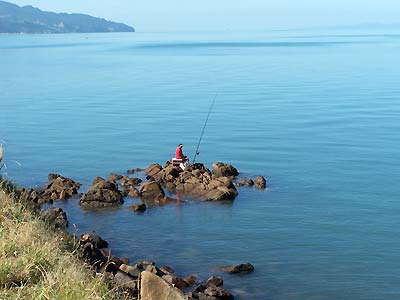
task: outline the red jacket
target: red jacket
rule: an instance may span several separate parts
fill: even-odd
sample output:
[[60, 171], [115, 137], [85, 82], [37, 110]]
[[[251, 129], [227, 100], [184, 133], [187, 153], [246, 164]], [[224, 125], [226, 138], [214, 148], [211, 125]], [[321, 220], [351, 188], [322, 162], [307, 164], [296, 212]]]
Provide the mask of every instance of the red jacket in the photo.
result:
[[177, 146], [175, 157], [177, 159], [183, 159], [184, 157], [182, 150], [182, 148], [178, 147]]

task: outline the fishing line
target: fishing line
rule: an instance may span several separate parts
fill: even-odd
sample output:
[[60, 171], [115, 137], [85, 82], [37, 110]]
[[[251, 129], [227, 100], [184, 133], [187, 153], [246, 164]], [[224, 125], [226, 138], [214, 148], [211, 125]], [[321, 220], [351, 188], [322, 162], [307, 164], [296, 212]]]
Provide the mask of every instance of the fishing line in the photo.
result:
[[208, 120], [216, 100], [218, 95], [218, 91], [215, 95], [209, 110], [200, 136], [195, 153], [193, 160], [193, 164], [195, 163], [196, 157], [201, 153], [198, 151], [203, 137]]

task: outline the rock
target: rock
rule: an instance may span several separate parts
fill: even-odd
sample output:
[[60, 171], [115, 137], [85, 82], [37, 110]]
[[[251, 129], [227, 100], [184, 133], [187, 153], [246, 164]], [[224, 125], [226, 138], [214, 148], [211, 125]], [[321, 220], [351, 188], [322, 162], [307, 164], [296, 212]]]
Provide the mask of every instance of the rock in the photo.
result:
[[232, 274], [243, 273], [247, 273], [252, 272], [255, 270], [254, 266], [250, 263], [244, 263], [246, 264], [232, 265], [226, 266], [222, 266], [221, 269], [225, 272], [231, 273]]
[[142, 181], [142, 179], [138, 178], [131, 178], [127, 176], [124, 176], [120, 181], [121, 186], [126, 187], [133, 187], [139, 185]]
[[109, 181], [117, 181], [123, 178], [123, 176], [118, 174], [111, 173], [110, 175], [109, 173], [108, 180]]
[[206, 200], [211, 201], [231, 200], [232, 200], [237, 196], [237, 192], [236, 189], [230, 188], [224, 187], [226, 186], [222, 186], [208, 192], [205, 196]]
[[103, 178], [98, 176], [99, 177], [97, 177], [92, 181], [92, 185], [96, 185], [97, 183], [107, 181]]
[[[211, 299], [222, 300], [232, 300], [233, 298], [232, 294], [224, 289], [222, 286], [211, 286], [207, 288], [206, 288], [204, 292], [204, 295], [208, 297], [215, 297]], [[208, 299], [201, 296], [200, 295], [200, 299]]]
[[123, 204], [123, 197], [121, 193], [118, 189], [118, 187], [115, 183], [103, 180], [95, 180], [96, 182], [80, 199], [80, 205], [88, 207], [106, 207], [115, 206]]
[[235, 177], [239, 175], [239, 173], [236, 168], [231, 165], [219, 162], [215, 162], [217, 163], [213, 163], [213, 168], [212, 173], [215, 178], [226, 176], [224, 177]]
[[254, 186], [254, 181], [251, 179], [247, 179], [245, 178], [240, 181], [236, 182], [234, 182], [234, 185], [239, 187], [244, 186], [250, 186], [248, 187]]
[[129, 294], [129, 296], [134, 297], [138, 296], [138, 288], [135, 280], [128, 275], [120, 271], [117, 271], [115, 275], [112, 279], [112, 285], [114, 289], [124, 294], [126, 298]]
[[266, 187], [266, 179], [262, 176], [257, 176], [254, 181], [254, 184], [255, 188], [260, 189], [265, 189]]
[[183, 279], [187, 285], [189, 287], [193, 285], [194, 283], [195, 285], [196, 280], [196, 276], [192, 275], [190, 275], [184, 278]]
[[211, 277], [206, 281], [205, 286], [206, 288], [211, 286], [215, 286], [220, 287], [218, 286], [223, 286], [223, 278], [221, 277], [217, 277], [213, 276]]
[[138, 261], [137, 263], [138, 267], [142, 266], [142, 267], [140, 268], [144, 268], [143, 266], [152, 265], [155, 265], [155, 262], [150, 260], [141, 260], [143, 261]]
[[135, 173], [135, 169], [128, 169], [127, 172], [127, 174], [134, 174]]
[[137, 188], [131, 187], [129, 189], [128, 196], [132, 197], [133, 198], [138, 198], [140, 197], [140, 193], [139, 190], [135, 189]]
[[92, 233], [87, 233], [80, 236], [79, 244], [82, 245], [89, 243], [93, 244], [96, 248], [107, 248], [108, 246], [108, 242], [102, 239], [99, 235]]
[[167, 266], [161, 266], [160, 269], [160, 271], [164, 273], [166, 275], [170, 275], [174, 273], [174, 271], [171, 267]]
[[148, 178], [152, 177], [163, 169], [161, 165], [157, 164], [153, 164], [151, 165], [146, 169], [145, 170], [146, 175]]
[[174, 287], [161, 278], [150, 272], [144, 271], [141, 275], [141, 279], [140, 290], [141, 300], [184, 300], [186, 299], [183, 293], [178, 289]]
[[175, 287], [181, 290], [183, 290], [190, 286], [185, 282], [185, 280], [179, 277], [171, 275], [166, 275], [162, 276], [163, 279]]
[[147, 182], [142, 184], [139, 191], [140, 191], [140, 196], [144, 198], [153, 199], [160, 195], [165, 196], [165, 194], [162, 188], [158, 182], [153, 181], [151, 182]]
[[139, 276], [142, 270], [140, 270], [135, 266], [131, 266], [124, 264], [123, 264], [118, 268], [122, 271], [126, 273], [130, 276], [134, 278], [140, 277]]
[[145, 204], [143, 203], [137, 203], [133, 205], [127, 208], [129, 208], [129, 209], [134, 211], [135, 212], [142, 212], [146, 211], [147, 208]]
[[41, 201], [46, 202], [51, 199], [51, 200], [55, 200], [59, 199], [64, 200], [78, 193], [79, 187], [80, 189], [81, 184], [71, 179], [62, 176], [58, 174], [51, 173], [48, 176], [50, 183], [45, 187], [36, 190], [36, 195], [39, 200], [39, 195], [43, 200]]
[[46, 221], [52, 224], [57, 228], [65, 229], [68, 225], [68, 222], [66, 214], [61, 208], [52, 208], [54, 209], [49, 209], [42, 212], [41, 213], [41, 217]]

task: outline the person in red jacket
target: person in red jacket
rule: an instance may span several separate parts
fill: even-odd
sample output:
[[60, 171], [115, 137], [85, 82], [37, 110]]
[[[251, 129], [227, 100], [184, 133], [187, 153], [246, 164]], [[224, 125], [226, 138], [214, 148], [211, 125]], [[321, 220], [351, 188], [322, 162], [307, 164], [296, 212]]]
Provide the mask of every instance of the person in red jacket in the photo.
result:
[[179, 144], [177, 148], [176, 147], [175, 155], [175, 159], [178, 160], [182, 160], [181, 164], [180, 162], [180, 166], [183, 170], [185, 169], [185, 165], [184, 164], [188, 161], [187, 156], [184, 155], [182, 150], [183, 146], [183, 144]]

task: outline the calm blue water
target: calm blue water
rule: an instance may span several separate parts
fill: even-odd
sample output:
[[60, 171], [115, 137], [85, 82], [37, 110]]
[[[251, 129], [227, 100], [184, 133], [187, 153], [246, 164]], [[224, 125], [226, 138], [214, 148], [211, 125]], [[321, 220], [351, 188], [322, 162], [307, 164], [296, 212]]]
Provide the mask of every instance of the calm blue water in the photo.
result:
[[243, 188], [232, 205], [191, 202], [154, 208], [141, 215], [134, 214], [126, 207], [138, 200], [128, 199], [121, 208], [98, 211], [85, 211], [79, 207], [77, 198], [56, 205], [66, 208], [73, 233], [94, 230], [109, 241], [115, 254], [136, 260], [146, 258], [170, 265], [181, 275], [193, 273], [204, 279], [219, 272], [214, 266], [251, 261], [257, 270], [248, 276], [224, 275], [226, 287], [233, 291], [238, 299], [296, 300], [303, 299], [396, 299], [400, 298], [400, 219], [399, 186], [400, 160], [398, 135], [400, 130], [400, 35], [393, 33], [360, 33], [266, 32], [262, 33], [178, 33], [0, 36], [0, 140], [4, 143], [8, 176], [21, 185], [35, 186], [46, 183], [48, 172], [57, 172], [88, 185], [94, 177], [112, 172], [124, 173], [127, 169], [146, 166], [153, 162], [163, 163], [171, 157], [178, 143], [185, 143], [184, 152], [192, 156], [212, 98], [217, 91], [218, 98], [206, 130], [199, 159], [209, 166], [215, 161], [231, 162], [246, 176], [265, 175], [271, 189], [264, 191]]

